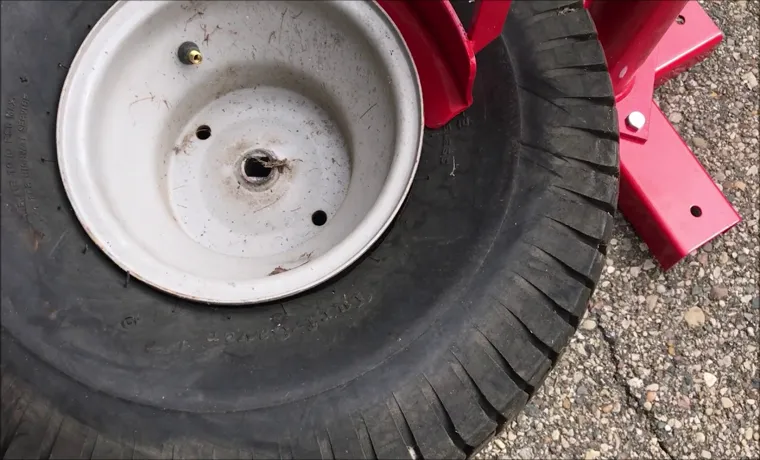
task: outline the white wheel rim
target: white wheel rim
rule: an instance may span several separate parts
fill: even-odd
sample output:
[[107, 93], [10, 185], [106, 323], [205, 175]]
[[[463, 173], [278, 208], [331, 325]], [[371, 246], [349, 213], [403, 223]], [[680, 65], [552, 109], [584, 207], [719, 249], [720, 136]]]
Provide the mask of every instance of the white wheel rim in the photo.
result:
[[[97, 245], [128, 274], [168, 293], [202, 302], [228, 304], [263, 302], [302, 292], [336, 275], [368, 250], [390, 224], [409, 190], [419, 159], [423, 129], [421, 90], [417, 73], [407, 47], [393, 23], [375, 2], [206, 2], [142, 1], [115, 3], [88, 35], [72, 64], [60, 100], [57, 129], [58, 161], [65, 189], [80, 222]], [[177, 58], [178, 46], [185, 41], [197, 42], [204, 58], [200, 65], [184, 65]], [[247, 178], [244, 160], [267, 157], [272, 175], [260, 180], [262, 164], [251, 163]], [[212, 136], [202, 141], [203, 134], [200, 126], [209, 125]]]

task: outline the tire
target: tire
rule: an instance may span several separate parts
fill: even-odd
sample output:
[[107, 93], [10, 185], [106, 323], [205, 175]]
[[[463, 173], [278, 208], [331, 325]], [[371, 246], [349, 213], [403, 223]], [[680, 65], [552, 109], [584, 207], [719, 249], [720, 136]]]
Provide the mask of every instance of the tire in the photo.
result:
[[67, 201], [55, 162], [55, 113], [67, 67], [88, 31], [109, 6], [108, 2], [2, 2], [2, 416], [1, 453], [8, 458], [188, 458], [461, 458], [474, 454], [519, 411], [542, 383], [576, 329], [602, 269], [618, 193], [618, 136], [614, 97], [595, 29], [580, 0], [533, 2], [513, 2], [503, 36], [479, 54], [473, 106], [442, 129], [426, 132], [420, 166], [407, 202], [390, 230], [372, 251], [341, 276], [309, 292], [281, 302], [250, 307], [216, 308], [173, 298], [129, 278], [89, 241]]

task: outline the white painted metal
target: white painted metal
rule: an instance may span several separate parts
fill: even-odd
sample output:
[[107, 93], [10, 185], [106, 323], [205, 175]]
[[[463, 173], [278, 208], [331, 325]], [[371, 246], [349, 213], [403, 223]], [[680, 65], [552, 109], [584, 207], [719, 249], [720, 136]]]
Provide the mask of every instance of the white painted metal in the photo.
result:
[[[81, 47], [71, 67], [60, 100], [57, 134], [59, 166], [67, 194], [82, 225], [102, 250], [133, 277], [178, 296], [210, 303], [237, 304], [273, 300], [306, 290], [335, 275], [364, 253], [389, 225], [409, 189], [418, 163], [423, 129], [421, 89], [411, 56], [396, 27], [374, 2], [200, 1], [118, 2], [99, 21]], [[187, 40], [197, 43], [204, 58], [199, 65], [182, 65], [177, 56], [178, 46]], [[263, 160], [254, 176], [246, 176], [246, 161]], [[311, 215], [322, 210], [328, 216], [325, 225], [315, 225]], [[272, 173], [261, 178], [263, 165]]]

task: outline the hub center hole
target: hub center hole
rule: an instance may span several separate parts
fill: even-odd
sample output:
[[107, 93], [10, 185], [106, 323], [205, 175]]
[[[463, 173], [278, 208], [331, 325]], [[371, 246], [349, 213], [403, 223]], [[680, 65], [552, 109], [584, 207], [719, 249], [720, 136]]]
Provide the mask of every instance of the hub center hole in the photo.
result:
[[268, 177], [272, 171], [271, 167], [267, 166], [268, 160], [264, 158], [254, 157], [245, 159], [243, 169], [245, 175], [249, 178], [256, 179], [260, 179]]

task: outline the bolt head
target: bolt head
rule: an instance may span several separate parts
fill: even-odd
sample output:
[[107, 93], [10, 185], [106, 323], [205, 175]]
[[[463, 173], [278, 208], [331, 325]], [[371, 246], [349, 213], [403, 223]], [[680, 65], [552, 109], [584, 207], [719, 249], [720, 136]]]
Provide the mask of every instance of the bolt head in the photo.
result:
[[646, 122], [646, 118], [642, 113], [638, 111], [634, 111], [629, 114], [626, 119], [626, 126], [633, 131], [637, 131], [643, 128]]

